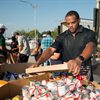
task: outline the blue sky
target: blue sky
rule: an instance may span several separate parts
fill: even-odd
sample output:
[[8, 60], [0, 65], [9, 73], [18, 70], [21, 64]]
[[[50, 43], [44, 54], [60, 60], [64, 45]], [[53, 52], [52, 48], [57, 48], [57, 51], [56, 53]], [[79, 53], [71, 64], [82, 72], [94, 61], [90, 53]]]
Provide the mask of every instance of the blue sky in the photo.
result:
[[[96, 0], [24, 0], [22, 1], [27, 1], [31, 3], [32, 5], [36, 4], [39, 6], [36, 9], [36, 26], [40, 33], [41, 32], [50, 30], [53, 31], [56, 26], [60, 25], [60, 20], [63, 20], [68, 11], [73, 10], [77, 11], [79, 14], [81, 19], [82, 18], [89, 19], [93, 19], [93, 8], [96, 8]], [[21, 30], [23, 29], [27, 31], [30, 31], [35, 29], [35, 12], [31, 5], [28, 3], [20, 2], [20, 0], [0, 0], [0, 23], [5, 25], [8, 29], [5, 33], [7, 38], [12, 36], [12, 32], [15, 32], [17, 30]]]

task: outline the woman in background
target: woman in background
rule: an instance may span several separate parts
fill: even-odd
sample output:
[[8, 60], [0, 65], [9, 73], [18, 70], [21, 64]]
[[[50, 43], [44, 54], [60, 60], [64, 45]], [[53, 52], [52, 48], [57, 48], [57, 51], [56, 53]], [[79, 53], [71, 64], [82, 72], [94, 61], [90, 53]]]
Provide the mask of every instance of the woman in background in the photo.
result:
[[10, 48], [11, 46], [12, 53], [18, 54], [18, 42], [17, 42], [15, 37], [13, 35], [12, 40], [12, 42]]

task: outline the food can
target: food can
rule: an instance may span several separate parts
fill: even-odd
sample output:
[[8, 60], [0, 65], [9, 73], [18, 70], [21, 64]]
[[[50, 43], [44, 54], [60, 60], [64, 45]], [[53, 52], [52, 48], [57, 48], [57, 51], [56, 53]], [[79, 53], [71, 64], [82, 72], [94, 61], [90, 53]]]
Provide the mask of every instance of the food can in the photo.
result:
[[73, 82], [75, 83], [76, 88], [80, 88], [82, 86], [82, 82], [75, 78], [74, 78]]
[[69, 78], [65, 78], [64, 81], [65, 84], [68, 84], [72, 82], [73, 81]]
[[40, 84], [40, 81], [36, 81], [35, 84], [36, 88], [38, 88]]
[[79, 92], [75, 91], [73, 94], [74, 96], [74, 100], [81, 100], [81, 94]]
[[46, 87], [40, 86], [38, 88], [39, 95], [43, 94], [42, 93], [46, 92]]
[[42, 82], [42, 85], [46, 86], [45, 85], [47, 84], [47, 80], [42, 80], [41, 84]]
[[70, 94], [67, 94], [64, 96], [65, 100], [74, 100], [74, 98], [72, 97], [74, 97], [72, 93], [68, 93]]
[[39, 100], [48, 100], [47, 92], [46, 92], [42, 94], [41, 94], [39, 98]]
[[69, 84], [69, 89], [70, 91], [74, 91], [76, 88], [74, 83], [69, 83], [68, 86]]
[[61, 79], [56, 82], [58, 83], [65, 82]]
[[30, 82], [30, 86], [35, 85], [36, 81], [35, 80], [31, 80]]
[[70, 92], [69, 87], [68, 83], [67, 85], [66, 83], [65, 86], [66, 94]]
[[63, 97], [57, 97], [57, 99], [55, 100], [64, 100], [66, 99], [62, 96]]
[[100, 96], [100, 89], [96, 89], [95, 92], [96, 93], [99, 98]]
[[93, 85], [91, 84], [90, 84], [85, 88], [91, 91], [95, 90], [94, 89]]
[[52, 82], [47, 82], [47, 88], [48, 90], [52, 90], [53, 86], [54, 88], [54, 83]]
[[34, 94], [35, 97], [37, 98], [39, 95], [38, 89], [35, 89]]
[[29, 90], [29, 86], [25, 85], [26, 86], [22, 87], [22, 95], [23, 97], [30, 98]]
[[82, 71], [80, 74], [81, 80], [87, 80], [88, 78], [87, 72], [86, 71]]
[[36, 89], [35, 85], [33, 85], [29, 87], [29, 92], [32, 97], [34, 94], [35, 89]]
[[66, 91], [64, 83], [61, 83], [57, 84], [57, 94], [58, 96], [62, 96], [66, 94]]
[[97, 95], [93, 92], [92, 91], [89, 95], [90, 98], [93, 98], [93, 100], [96, 100]]
[[88, 94], [82, 94], [81, 100], [89, 100], [89, 98]]
[[38, 100], [38, 98], [34, 97], [32, 97], [31, 100]]

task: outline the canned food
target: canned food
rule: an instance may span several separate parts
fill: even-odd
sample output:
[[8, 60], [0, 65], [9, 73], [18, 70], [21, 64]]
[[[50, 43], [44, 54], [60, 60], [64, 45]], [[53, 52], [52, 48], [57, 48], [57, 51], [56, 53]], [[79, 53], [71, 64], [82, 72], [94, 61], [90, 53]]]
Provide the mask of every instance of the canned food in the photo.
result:
[[65, 100], [74, 100], [74, 98], [72, 97], [74, 97], [72, 93], [68, 94], [67, 94], [64, 96]]
[[51, 93], [56, 96], [57, 94], [57, 86], [56, 85], [51, 89]]
[[57, 97], [57, 99], [55, 100], [65, 100], [65, 98], [63, 97]]
[[68, 84], [72, 82], [73, 81], [69, 78], [65, 78], [64, 81], [65, 84]]
[[88, 94], [82, 94], [82, 98], [81, 96], [82, 100], [89, 100], [89, 98]]
[[38, 89], [39, 95], [40, 95], [45, 92], [46, 92], [46, 88], [42, 86], [39, 86]]
[[46, 86], [45, 85], [47, 84], [47, 80], [42, 80], [41, 84], [42, 82], [42, 85]]
[[38, 89], [35, 89], [34, 94], [35, 97], [37, 98], [39, 94]]
[[58, 83], [65, 82], [61, 79], [56, 82]]
[[69, 84], [69, 89], [70, 91], [74, 91], [76, 88], [74, 83], [69, 83], [68, 86]]
[[67, 93], [71, 92], [69, 90], [69, 85], [67, 84], [65, 84], [66, 93]]
[[40, 84], [40, 81], [36, 81], [35, 84], [36, 88], [38, 88]]
[[35, 85], [33, 85], [29, 87], [29, 92], [31, 96], [34, 96], [34, 92], [36, 88]]
[[48, 93], [46, 92], [42, 94], [41, 94], [39, 98], [39, 100], [48, 100], [48, 98], [46, 94]]
[[31, 80], [33, 81], [30, 81], [30, 86], [35, 85], [36, 81], [35, 80]]
[[95, 93], [96, 93], [99, 98], [100, 96], [100, 89], [96, 89]]
[[52, 90], [53, 86], [54, 88], [54, 83], [52, 82], [48, 82], [47, 84], [47, 88], [48, 90]]
[[85, 88], [91, 91], [95, 90], [94, 89], [93, 85], [91, 84], [90, 84]]
[[76, 88], [80, 88], [82, 86], [82, 82], [75, 78], [74, 78], [73, 82], [75, 83]]
[[31, 100], [38, 100], [38, 98], [34, 97], [32, 97]]
[[73, 94], [74, 96], [74, 100], [81, 100], [81, 94], [79, 92], [75, 91]]
[[62, 96], [66, 94], [66, 91], [64, 83], [61, 83], [57, 84], [57, 94], [58, 96]]
[[25, 85], [27, 86], [22, 87], [22, 96], [28, 98], [30, 98], [29, 90], [29, 86]]
[[93, 98], [93, 100], [96, 100], [97, 95], [93, 92], [92, 91], [89, 95], [90, 98]]

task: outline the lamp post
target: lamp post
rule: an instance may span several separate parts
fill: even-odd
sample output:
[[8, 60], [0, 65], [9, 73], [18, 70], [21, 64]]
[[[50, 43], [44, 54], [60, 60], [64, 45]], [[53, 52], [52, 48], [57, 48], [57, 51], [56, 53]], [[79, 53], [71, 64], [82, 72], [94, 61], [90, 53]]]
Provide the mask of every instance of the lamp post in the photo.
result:
[[36, 40], [36, 9], [37, 5], [35, 4], [34, 3], [34, 7], [30, 2], [21, 0], [20, 1], [25, 3], [29, 3], [35, 11], [35, 42]]

